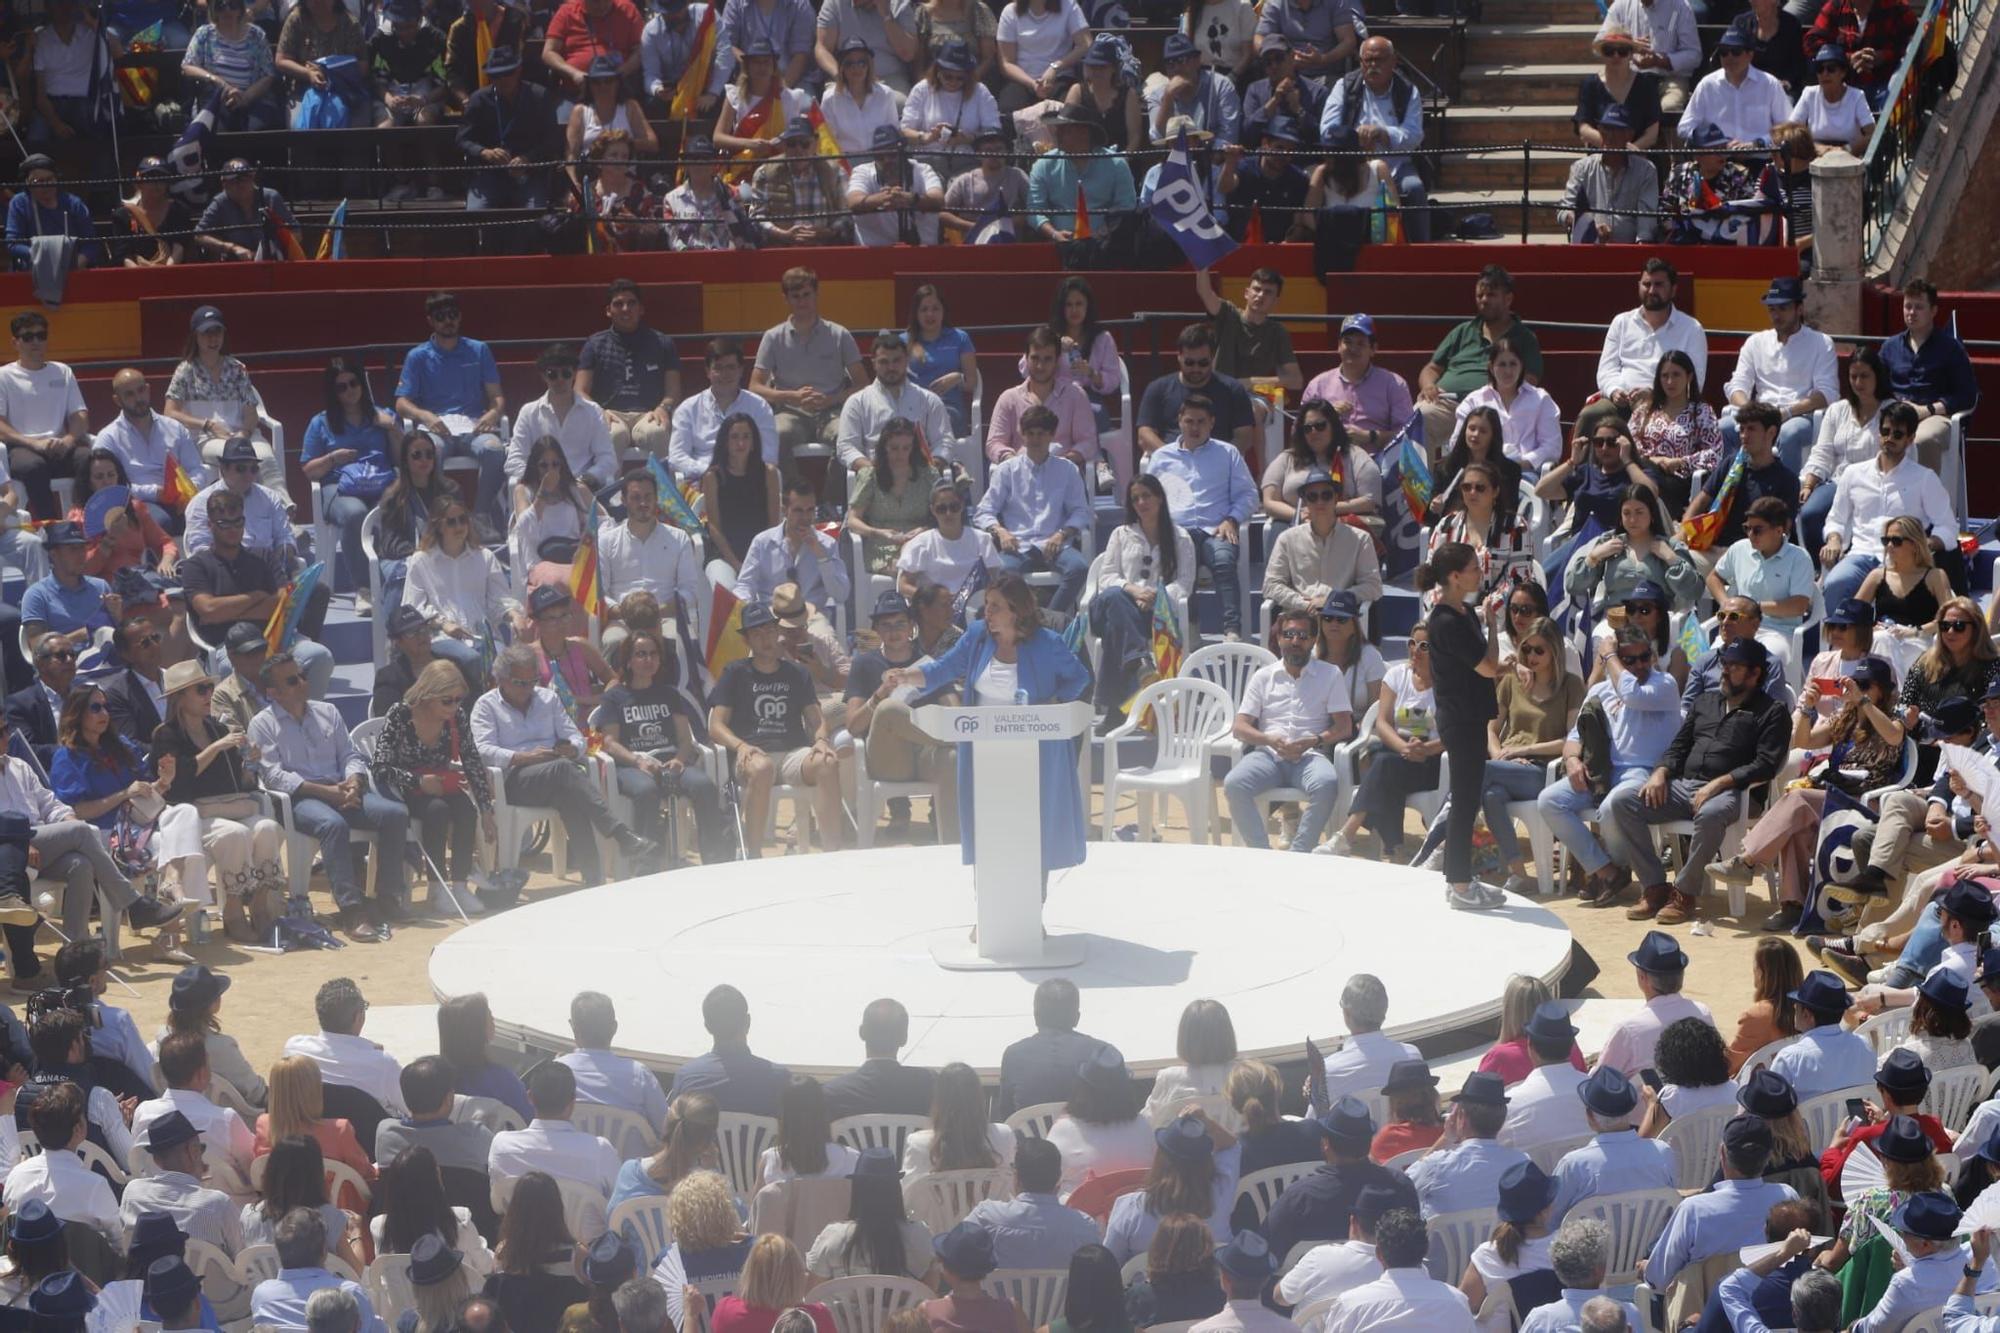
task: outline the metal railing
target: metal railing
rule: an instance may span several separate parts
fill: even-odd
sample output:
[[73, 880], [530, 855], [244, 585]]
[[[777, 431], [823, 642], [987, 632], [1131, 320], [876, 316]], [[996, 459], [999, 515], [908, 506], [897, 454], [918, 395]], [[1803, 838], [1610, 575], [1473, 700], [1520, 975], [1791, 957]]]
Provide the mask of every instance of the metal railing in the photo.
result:
[[1864, 159], [1864, 261], [1872, 265], [1887, 237], [1890, 224], [1911, 177], [1931, 111], [1944, 92], [1929, 76], [1942, 57], [1960, 49], [1973, 7], [1971, 0], [1928, 0], [1902, 62], [1890, 84]]

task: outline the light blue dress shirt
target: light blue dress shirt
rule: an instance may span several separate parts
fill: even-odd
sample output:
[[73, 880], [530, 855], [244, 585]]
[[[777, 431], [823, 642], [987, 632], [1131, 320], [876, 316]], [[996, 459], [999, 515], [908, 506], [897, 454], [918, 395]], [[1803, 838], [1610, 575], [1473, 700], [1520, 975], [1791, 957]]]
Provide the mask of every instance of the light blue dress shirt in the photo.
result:
[[1354, 126], [1345, 125], [1345, 102], [1339, 82], [1332, 85], [1322, 113], [1321, 142], [1333, 142], [1344, 129], [1357, 130], [1363, 126], [1378, 126], [1388, 131], [1392, 152], [1383, 156], [1392, 172], [1400, 176], [1408, 166], [1407, 152], [1419, 146], [1423, 139], [1423, 96], [1413, 87], [1409, 87], [1407, 104], [1401, 118], [1395, 114], [1394, 97], [1398, 82], [1407, 83], [1398, 74], [1387, 91], [1377, 95], [1362, 79]]
[[[1518, 1333], [1576, 1333], [1580, 1326], [1582, 1308], [1591, 1300], [1608, 1294], [1603, 1291], [1564, 1288], [1559, 1300], [1536, 1308], [1528, 1313], [1521, 1323]], [[1626, 1302], [1617, 1302], [1625, 1312], [1630, 1330], [1646, 1328], [1635, 1306]], [[1744, 1326], [1736, 1325], [1736, 1333], [1744, 1333]]]
[[742, 601], [769, 602], [775, 587], [787, 582], [796, 582], [805, 601], [830, 615], [830, 608], [848, 598], [852, 583], [845, 560], [840, 559], [835, 541], [816, 529], [810, 534], [820, 558], [794, 558], [782, 524], [756, 534], [746, 551], [733, 592]]
[[1067, 529], [1079, 537], [1093, 529], [1092, 512], [1077, 465], [1052, 453], [1037, 465], [1023, 449], [994, 468], [986, 492], [972, 517], [975, 528], [990, 532], [997, 524], [1028, 545], [1039, 545], [1060, 529]]
[[[1615, 773], [1632, 768], [1650, 769], [1658, 763], [1678, 731], [1681, 720], [1681, 703], [1678, 685], [1670, 673], [1656, 668], [1642, 685], [1629, 673], [1603, 680], [1589, 690], [1585, 702], [1595, 699], [1604, 705], [1612, 747], [1612, 768]], [[1574, 725], [1567, 738], [1573, 742], [1579, 739]]]
[[1798, 1040], [1772, 1057], [1769, 1068], [1789, 1080], [1800, 1100], [1851, 1087], [1872, 1086], [1875, 1076], [1875, 1054], [1867, 1041], [1833, 1021], [1808, 1030]]
[[992, 1234], [995, 1257], [1001, 1269], [1065, 1269], [1078, 1247], [1100, 1243], [1100, 1231], [1093, 1217], [1061, 1204], [1054, 1193], [1020, 1193], [1010, 1200], [987, 1200], [976, 1205], [966, 1219], [984, 1225]]
[[553, 689], [536, 686], [525, 711], [515, 711], [496, 687], [484, 693], [474, 706], [471, 719], [474, 738], [482, 761], [505, 772], [515, 752], [552, 747], [565, 740], [574, 747], [578, 758], [584, 754], [585, 742], [575, 722]]
[[1423, 1215], [1428, 1218], [1448, 1213], [1497, 1206], [1500, 1179], [1510, 1167], [1529, 1160], [1526, 1154], [1489, 1139], [1472, 1139], [1447, 1150], [1418, 1159], [1406, 1172], [1418, 1195]]
[[259, 1283], [253, 1291], [251, 1313], [254, 1322], [282, 1330], [303, 1332], [306, 1327], [305, 1306], [314, 1292], [329, 1287], [343, 1288], [355, 1297], [361, 1314], [357, 1333], [388, 1333], [385, 1324], [376, 1313], [364, 1289], [358, 1284], [340, 1278], [324, 1268], [294, 1269], [280, 1269], [277, 1277]]
[[1790, 1186], [1763, 1180], [1725, 1179], [1714, 1184], [1708, 1192], [1687, 1198], [1675, 1209], [1647, 1260], [1647, 1283], [1656, 1290], [1663, 1290], [1686, 1266], [1763, 1241], [1766, 1214], [1771, 1207], [1798, 1197]]
[[[1969, 1258], [1969, 1252], [1963, 1244], [1948, 1247], [1928, 1256], [1914, 1257], [1908, 1266], [1895, 1272], [1876, 1306], [1850, 1327], [1849, 1333], [1892, 1333], [1903, 1328], [1915, 1315], [1942, 1306], [1953, 1291]], [[1991, 1291], [1999, 1284], [1990, 1261], [1975, 1285], [1977, 1293]]]
[[1592, 1141], [1563, 1156], [1554, 1174], [1558, 1187], [1549, 1218], [1550, 1227], [1558, 1226], [1569, 1209], [1591, 1197], [1655, 1188], [1674, 1188], [1677, 1180], [1676, 1158], [1673, 1146], [1660, 1140], [1640, 1138], [1635, 1127], [1597, 1135]]
[[[2000, 1333], [2000, 1316], [1983, 1316], [1978, 1313], [1973, 1298], [1954, 1294], [1944, 1303], [1943, 1326], [1945, 1333]], [[1738, 1333], [1748, 1333], [1748, 1326], [1738, 1322], [1734, 1326]]]
[[[1148, 1210], [1145, 1191], [1139, 1190], [1120, 1197], [1113, 1206], [1102, 1241], [1121, 1265], [1146, 1252], [1161, 1220], [1160, 1216]], [[1212, 1210], [1206, 1220], [1217, 1246], [1228, 1243], [1233, 1235], [1230, 1219], [1238, 1183], [1241, 1145], [1233, 1145], [1215, 1155], [1216, 1170]]]
[[157, 1085], [152, 1052], [140, 1034], [129, 1012], [98, 999], [93, 1006], [99, 1025], [89, 1038], [93, 1055], [115, 1056], [133, 1070], [148, 1086]]
[[267, 788], [287, 794], [296, 792], [305, 781], [336, 785], [351, 775], [367, 775], [369, 765], [353, 745], [350, 735], [334, 704], [308, 700], [302, 718], [295, 718], [290, 712], [275, 704], [261, 711], [250, 723], [249, 737], [261, 752], [258, 762], [259, 772]]
[[1176, 523], [1193, 531], [1212, 532], [1226, 519], [1233, 519], [1240, 526], [1247, 522], [1258, 495], [1240, 451], [1226, 441], [1212, 439], [1190, 451], [1177, 439], [1154, 451], [1145, 461], [1144, 472], [1161, 478]]
[[[1746, 537], [1730, 546], [1716, 566], [1715, 572], [1730, 592], [1748, 597], [1761, 603], [1785, 600], [1792, 597], [1817, 595], [1817, 577], [1813, 558], [1795, 543], [1788, 541], [1768, 558], [1758, 553]], [[1773, 629], [1789, 632], [1798, 628], [1804, 618], [1766, 615], [1763, 623]]]
[[165, 460], [170, 453], [178, 459], [192, 486], [205, 487], [216, 479], [212, 470], [203, 462], [197, 442], [180, 423], [157, 413], [151, 413], [145, 426], [140, 426], [122, 412], [93, 439], [93, 447], [107, 449], [118, 456], [126, 471], [134, 498], [157, 502], [165, 474]]
[[573, 1071], [578, 1101], [619, 1108], [643, 1116], [656, 1132], [663, 1129], [669, 1109], [664, 1091], [655, 1075], [637, 1061], [602, 1050], [580, 1049], [556, 1058]]

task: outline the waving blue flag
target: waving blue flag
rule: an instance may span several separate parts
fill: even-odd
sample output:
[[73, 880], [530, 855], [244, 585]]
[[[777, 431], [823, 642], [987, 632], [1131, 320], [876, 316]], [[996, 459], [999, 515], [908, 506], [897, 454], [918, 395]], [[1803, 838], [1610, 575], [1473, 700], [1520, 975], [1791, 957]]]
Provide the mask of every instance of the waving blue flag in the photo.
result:
[[1211, 213], [1205, 193], [1195, 179], [1190, 166], [1186, 130], [1182, 130], [1162, 167], [1149, 205], [1153, 219], [1176, 242], [1196, 269], [1211, 267], [1239, 247]]

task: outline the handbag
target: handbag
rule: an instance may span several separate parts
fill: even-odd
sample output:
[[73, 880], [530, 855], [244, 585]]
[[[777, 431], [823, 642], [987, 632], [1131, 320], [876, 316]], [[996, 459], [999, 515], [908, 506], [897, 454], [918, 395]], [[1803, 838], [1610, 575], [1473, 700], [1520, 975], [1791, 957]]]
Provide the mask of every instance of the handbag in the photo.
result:
[[570, 564], [574, 562], [580, 544], [577, 538], [553, 536], [541, 540], [538, 544], [536, 552], [538, 560], [558, 564]]
[[362, 499], [371, 503], [379, 499], [395, 476], [394, 470], [383, 466], [371, 457], [346, 464], [339, 471], [337, 486], [338, 493], [343, 496]]
[[410, 770], [418, 778], [435, 777], [443, 784], [443, 795], [452, 796], [465, 791], [467, 785], [461, 758], [457, 719], [453, 718], [447, 723], [447, 733], [450, 739], [451, 764], [415, 767]]

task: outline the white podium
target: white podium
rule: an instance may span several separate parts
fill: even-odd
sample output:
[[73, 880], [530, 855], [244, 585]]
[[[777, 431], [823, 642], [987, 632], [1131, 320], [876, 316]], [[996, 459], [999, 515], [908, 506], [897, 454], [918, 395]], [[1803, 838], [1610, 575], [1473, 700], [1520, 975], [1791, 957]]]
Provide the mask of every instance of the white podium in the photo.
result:
[[932, 945], [933, 958], [942, 967], [955, 970], [1053, 969], [1077, 966], [1087, 954], [1084, 935], [1047, 936], [1042, 921], [1040, 742], [1071, 739], [1090, 728], [1093, 713], [1087, 702], [1066, 704], [958, 707], [931, 705], [913, 711], [918, 726], [934, 739], [973, 746], [974, 798], [971, 826], [976, 836], [974, 871], [976, 925], [971, 939], [948, 939]]

